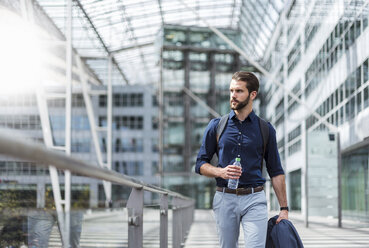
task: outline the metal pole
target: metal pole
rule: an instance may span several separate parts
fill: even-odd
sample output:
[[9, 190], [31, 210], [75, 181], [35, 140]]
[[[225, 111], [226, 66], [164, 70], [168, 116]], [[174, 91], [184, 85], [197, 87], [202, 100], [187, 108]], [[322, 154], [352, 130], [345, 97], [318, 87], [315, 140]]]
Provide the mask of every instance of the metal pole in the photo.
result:
[[308, 189], [308, 155], [307, 157], [308, 151], [308, 133], [306, 130], [305, 147], [305, 170], [304, 179], [305, 197], [305, 206], [304, 223], [306, 228], [310, 227], [309, 226], [308, 214], [309, 210]]
[[128, 217], [128, 248], [143, 248], [143, 190], [139, 189], [133, 188], [127, 203]]
[[172, 220], [172, 247], [175, 248], [179, 248], [181, 247], [182, 237], [182, 231], [183, 225], [181, 215], [181, 206], [180, 201], [178, 198], [174, 197], [173, 200], [172, 205], [173, 203], [172, 211], [173, 215]]
[[[56, 211], [57, 212], [58, 224], [63, 245], [66, 243], [65, 230], [65, 221], [63, 212], [62, 201], [60, 190], [59, 179], [57, 170], [52, 164], [54, 163], [45, 163], [49, 165], [49, 169], [50, 179], [51, 181]], [[45, 97], [43, 87], [39, 86], [36, 91], [37, 102], [40, 118], [43, 136], [45, 146], [50, 148], [53, 147], [53, 143], [50, 122], [48, 112], [48, 108]], [[14, 151], [14, 152], [19, 153], [19, 150], [22, 150], [22, 146], [16, 145]], [[26, 157], [23, 159], [27, 160], [30, 159]], [[33, 152], [32, 155], [39, 154]], [[27, 155], [23, 153], [17, 156], [23, 155]], [[10, 145], [9, 141], [7, 142], [9, 146]]]
[[163, 166], [164, 146], [163, 148], [164, 142], [164, 104], [163, 83], [163, 49], [161, 46], [160, 57], [160, 72], [159, 93], [159, 97], [158, 101], [159, 107], [159, 167], [160, 181], [159, 183], [160, 187], [163, 187], [163, 180], [164, 180], [163, 176], [164, 176], [163, 170]]
[[340, 139], [340, 134], [341, 133], [337, 132], [337, 150], [338, 168], [338, 227], [341, 228], [342, 228], [342, 180], [341, 176], [342, 170], [342, 157]]
[[[66, 52], [66, 82], [65, 121], [65, 151], [67, 155], [71, 155], [71, 133], [72, 103], [72, 66], [73, 68], [72, 59], [72, 20], [73, 16], [72, 7], [72, 0], [68, 0], [67, 7], [67, 13], [66, 37], [67, 41]], [[66, 239], [65, 247], [69, 247], [70, 235], [70, 217], [71, 195], [71, 175], [70, 171], [66, 170], [64, 175], [65, 175], [64, 181], [65, 189], [65, 193], [64, 198], [65, 200], [64, 204], [65, 218], [65, 241]]]
[[[183, 158], [184, 166], [184, 171], [189, 173], [191, 166], [190, 162], [191, 156], [191, 121], [191, 115], [190, 111], [191, 105], [191, 98], [186, 94], [180, 94], [182, 95], [184, 103], [184, 135], [185, 133], [184, 142]], [[190, 89], [190, 66], [189, 51], [184, 51], [184, 87], [188, 89]], [[186, 180], [189, 177], [187, 176]]]
[[160, 248], [168, 248], [168, 195], [166, 194], [162, 194], [160, 202]]
[[[108, 65], [108, 76], [107, 97], [107, 166], [111, 171], [112, 165], [112, 110], [113, 106], [112, 97], [112, 68], [113, 64], [112, 60], [112, 56], [109, 56]], [[106, 207], [108, 207], [109, 203], [111, 200], [111, 193], [112, 195], [111, 188], [112, 186], [110, 182], [106, 182], [107, 185], [106, 190]]]

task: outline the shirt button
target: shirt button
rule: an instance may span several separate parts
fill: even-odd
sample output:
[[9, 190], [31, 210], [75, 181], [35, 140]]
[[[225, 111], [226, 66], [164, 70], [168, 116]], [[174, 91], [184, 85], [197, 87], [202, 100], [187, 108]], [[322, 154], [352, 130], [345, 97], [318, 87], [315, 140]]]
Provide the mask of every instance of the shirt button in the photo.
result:
[[238, 143], [239, 146], [242, 144]]
[[238, 133], [241, 135], [241, 132]]

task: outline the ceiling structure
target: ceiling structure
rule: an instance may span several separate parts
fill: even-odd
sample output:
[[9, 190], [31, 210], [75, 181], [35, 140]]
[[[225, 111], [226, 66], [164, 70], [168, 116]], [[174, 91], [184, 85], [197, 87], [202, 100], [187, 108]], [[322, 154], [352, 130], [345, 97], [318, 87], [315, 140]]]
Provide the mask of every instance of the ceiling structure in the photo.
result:
[[[159, 48], [157, 42], [159, 33], [163, 24], [206, 26], [201, 19], [203, 18], [214, 27], [221, 28], [231, 28], [241, 31], [242, 49], [255, 60], [260, 61], [265, 50], [286, 0], [72, 0], [73, 4], [73, 42], [73, 46], [103, 83], [105, 84], [107, 79], [108, 56], [112, 56], [113, 62], [113, 84], [156, 84], [159, 80]], [[62, 33], [66, 33], [67, 7], [67, 0], [36, 0]], [[193, 13], [190, 8], [195, 9], [200, 18]]]

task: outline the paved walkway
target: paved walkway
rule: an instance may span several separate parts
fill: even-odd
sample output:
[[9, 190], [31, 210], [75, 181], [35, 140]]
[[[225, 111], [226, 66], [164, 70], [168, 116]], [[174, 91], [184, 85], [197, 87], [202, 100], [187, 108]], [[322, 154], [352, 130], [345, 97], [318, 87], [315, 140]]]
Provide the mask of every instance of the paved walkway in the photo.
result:
[[[302, 216], [296, 214], [290, 213], [290, 219], [294, 224], [299, 233], [305, 247], [306, 248], [369, 248], [369, 225], [356, 222], [343, 222], [344, 228], [337, 228], [337, 220], [324, 218], [311, 218], [310, 227], [305, 228]], [[97, 212], [85, 215], [80, 243], [82, 248], [108, 247], [115, 248], [124, 248], [128, 247], [127, 226], [127, 213], [125, 209], [111, 212]], [[218, 247], [218, 240], [216, 228], [212, 210], [195, 210], [195, 222], [193, 223], [186, 241], [185, 248], [214, 248]], [[145, 209], [144, 214], [144, 233], [143, 248], [159, 248], [159, 210]], [[49, 247], [61, 247], [60, 237], [56, 226], [55, 225], [50, 240]], [[169, 248], [172, 247], [171, 240], [172, 233], [171, 212], [169, 210]], [[240, 232], [239, 247], [244, 248], [243, 231]], [[278, 213], [270, 213], [271, 217]]]
[[[358, 222], [344, 222], [343, 224], [344, 228], [337, 228], [337, 220], [325, 218], [311, 218], [309, 228], [305, 228], [302, 216], [291, 213], [289, 217], [294, 224], [303, 242], [305, 248], [342, 248], [357, 248], [369, 248], [369, 226]], [[211, 210], [195, 210], [195, 221], [192, 226], [186, 243], [185, 248], [213, 248], [218, 247], [218, 240], [216, 232], [216, 227]], [[239, 247], [244, 247], [243, 236], [240, 231]], [[272, 213], [269, 215], [273, 216], [277, 213]]]

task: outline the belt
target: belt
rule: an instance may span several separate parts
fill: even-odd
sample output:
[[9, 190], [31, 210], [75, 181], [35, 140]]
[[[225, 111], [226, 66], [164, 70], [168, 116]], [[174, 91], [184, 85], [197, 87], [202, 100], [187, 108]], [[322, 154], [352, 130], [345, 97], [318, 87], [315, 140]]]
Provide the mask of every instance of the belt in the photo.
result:
[[259, 192], [263, 190], [263, 186], [257, 186], [259, 187], [251, 188], [253, 187], [246, 188], [242, 188], [232, 189], [225, 187], [217, 187], [216, 190], [217, 191], [221, 192], [234, 194], [239, 195], [245, 195], [254, 193]]

